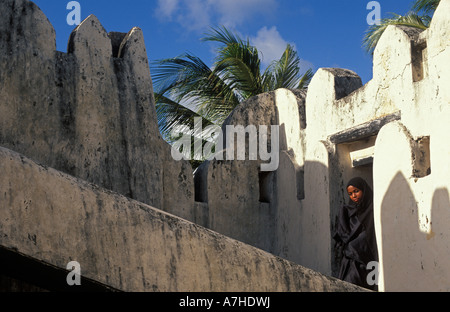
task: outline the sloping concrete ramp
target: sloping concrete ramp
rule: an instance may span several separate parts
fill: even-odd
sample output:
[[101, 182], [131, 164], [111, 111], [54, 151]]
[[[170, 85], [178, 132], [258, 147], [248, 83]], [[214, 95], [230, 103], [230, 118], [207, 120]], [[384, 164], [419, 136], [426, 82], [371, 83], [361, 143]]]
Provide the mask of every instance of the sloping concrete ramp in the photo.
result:
[[[51, 168], [45, 167], [18, 153], [0, 147], [0, 248], [4, 251], [15, 253], [59, 270], [66, 270], [68, 263], [75, 260], [79, 263], [82, 277], [90, 281], [92, 286], [99, 285], [116, 290], [142, 292], [146, 291], [197, 292], [259, 291], [274, 292], [297, 291], [359, 291], [364, 289], [318, 273], [265, 252], [149, 206], [107, 190]], [[58, 274], [65, 280], [57, 282], [66, 283], [66, 274]], [[28, 263], [17, 261], [17, 267]]]

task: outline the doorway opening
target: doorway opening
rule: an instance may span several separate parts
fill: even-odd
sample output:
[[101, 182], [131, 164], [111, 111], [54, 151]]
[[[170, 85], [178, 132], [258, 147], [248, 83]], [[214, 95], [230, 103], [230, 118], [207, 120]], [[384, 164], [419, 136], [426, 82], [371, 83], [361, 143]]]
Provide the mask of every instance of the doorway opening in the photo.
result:
[[[334, 153], [330, 157], [330, 195], [331, 209], [330, 213], [331, 223], [331, 233], [335, 233], [339, 212], [343, 205], [348, 202], [348, 195], [345, 187], [348, 181], [355, 177], [361, 177], [367, 182], [374, 192], [373, 181], [373, 170], [374, 152], [376, 139], [379, 132], [384, 125], [397, 120], [401, 120], [401, 112], [399, 111], [392, 114], [376, 119], [367, 122], [339, 132], [332, 135], [328, 138], [329, 142], [334, 145]], [[341, 246], [332, 238], [331, 245], [331, 267], [333, 276], [338, 276], [342, 255]]]

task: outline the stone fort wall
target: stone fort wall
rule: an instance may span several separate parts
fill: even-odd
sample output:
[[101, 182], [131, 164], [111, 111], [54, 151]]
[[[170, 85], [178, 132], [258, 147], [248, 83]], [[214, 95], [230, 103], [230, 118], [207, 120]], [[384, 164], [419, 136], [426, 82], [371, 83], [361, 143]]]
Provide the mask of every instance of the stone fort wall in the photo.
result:
[[448, 262], [450, 254], [448, 240], [450, 233], [445, 226], [449, 221], [449, 165], [450, 147], [448, 143], [450, 102], [449, 86], [450, 58], [450, 0], [442, 0], [428, 29], [424, 31], [402, 26], [389, 26], [381, 38], [373, 55], [373, 79], [363, 86], [359, 75], [346, 69], [322, 68], [316, 72], [306, 94], [282, 89], [250, 99], [235, 110], [226, 121], [225, 125], [275, 124], [280, 126], [280, 165], [277, 171], [267, 174], [261, 172], [259, 162], [226, 162], [214, 160], [204, 164], [196, 174], [203, 180], [202, 198], [208, 205], [210, 227], [328, 275], [336, 275], [339, 268], [340, 252], [332, 238], [338, 212], [347, 197], [344, 186], [351, 177], [358, 176], [365, 178], [374, 189], [375, 218], [379, 256], [379, 289], [387, 291], [418, 290], [446, 291], [450, 288]]
[[[0, 275], [2, 282], [25, 278], [25, 282], [44, 289], [58, 289], [57, 285], [44, 285], [74, 260], [80, 262], [82, 277], [109, 289], [131, 291], [356, 291], [361, 289], [309, 269], [191, 222], [204, 223], [207, 210], [202, 203], [195, 203], [194, 176], [189, 162], [172, 160], [170, 147], [161, 137], [157, 125], [152, 85], [143, 35], [139, 28], [134, 28], [128, 33], [107, 33], [95, 16], [90, 16], [74, 30], [69, 39], [67, 53], [56, 51], [55, 32], [48, 20], [35, 4], [26, 0], [0, 0], [0, 127], [0, 254], [4, 261]], [[43, 276], [32, 270], [36, 266], [54, 273]], [[35, 277], [25, 276], [19, 272], [28, 272]]]
[[[363, 86], [357, 74], [345, 69], [320, 68], [315, 75], [307, 93], [283, 89], [253, 97], [236, 108], [223, 125], [280, 125], [279, 168], [272, 172], [262, 172], [260, 161], [207, 161], [194, 174], [188, 162], [175, 162], [170, 155], [170, 148], [162, 139], [157, 128], [152, 86], [142, 32], [136, 27], [127, 34], [107, 33], [95, 17], [90, 15], [70, 36], [67, 53], [56, 52], [53, 26], [33, 3], [25, 0], [4, 0], [0, 22], [0, 144], [3, 156], [2, 169], [11, 174], [3, 176], [1, 206], [8, 217], [2, 220], [1, 246], [62, 266], [64, 256], [78, 255], [88, 263], [92, 278], [121, 289], [149, 289], [155, 285], [161, 290], [200, 289], [254, 289], [257, 277], [241, 287], [239, 281], [249, 277], [242, 272], [260, 272], [270, 280], [288, 265], [297, 269], [287, 271], [289, 284], [262, 282], [262, 289], [315, 290], [348, 289], [345, 283], [338, 286], [315, 271], [331, 277], [337, 273], [340, 257], [332, 238], [337, 214], [346, 197], [344, 185], [352, 176], [363, 176], [374, 188], [375, 220], [380, 260], [380, 290], [426, 290], [449, 291], [448, 277], [450, 204], [448, 179], [450, 148], [448, 141], [450, 61], [450, 0], [442, 0], [429, 29], [421, 32], [407, 27], [388, 26], [373, 55], [374, 78]], [[79, 220], [73, 230], [51, 231], [48, 218], [67, 224]], [[291, 283], [305, 267], [309, 267], [308, 284]], [[51, 251], [71, 237], [77, 237], [78, 243], [59, 252]], [[161, 272], [178, 272], [168, 279], [155, 282], [161, 275], [147, 271], [150, 266]], [[245, 255], [251, 260], [263, 259], [263, 268], [250, 268]], [[147, 285], [134, 280], [137, 269], [141, 270]], [[110, 266], [99, 269], [102, 250]], [[224, 278], [224, 270], [236, 270], [236, 277]], [[208, 286], [199, 281], [204, 272], [210, 275]], [[35, 220], [47, 220], [47, 227], [37, 226]], [[193, 276], [198, 277], [192, 285], [186, 281]], [[211, 252], [221, 255], [211, 262]], [[73, 252], [83, 245], [82, 254]], [[183, 276], [189, 267], [197, 268]], [[24, 172], [15, 178], [12, 172]], [[41, 179], [50, 182], [37, 185]], [[58, 191], [57, 185], [67, 185]], [[105, 233], [115, 233], [109, 239]]]

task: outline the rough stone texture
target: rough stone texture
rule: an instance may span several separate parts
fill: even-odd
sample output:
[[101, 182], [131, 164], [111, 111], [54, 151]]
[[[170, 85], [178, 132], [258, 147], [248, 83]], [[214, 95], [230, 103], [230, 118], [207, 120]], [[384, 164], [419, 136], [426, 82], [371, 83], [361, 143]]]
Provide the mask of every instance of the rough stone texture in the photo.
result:
[[[450, 113], [449, 73], [450, 45], [450, 1], [442, 0], [429, 29], [419, 35], [412, 47], [420, 47], [422, 55], [423, 79], [411, 84], [414, 94], [407, 106], [402, 107], [402, 120], [386, 126], [381, 130], [375, 146], [374, 181], [377, 190], [375, 197], [376, 226], [381, 256], [381, 288], [387, 291], [450, 291], [450, 271], [448, 264], [450, 253], [449, 239], [450, 235], [448, 224], [450, 223], [449, 172], [448, 160], [450, 155], [448, 140]], [[413, 72], [418, 69], [413, 67], [408, 70]], [[409, 44], [405, 42], [404, 51]]]
[[355, 286], [321, 274], [270, 254], [254, 247], [232, 239], [177, 217], [53, 169], [42, 166], [24, 156], [0, 147], [0, 183], [2, 190], [0, 197], [0, 245], [38, 260], [65, 269], [68, 262], [75, 260], [80, 263], [83, 276], [122, 291], [226, 291], [365, 291]]
[[[202, 165], [196, 173], [196, 179], [205, 202], [208, 206], [207, 226], [211, 229], [293, 261], [300, 260], [299, 255], [303, 247], [299, 243], [302, 239], [301, 228], [297, 226], [302, 219], [300, 200], [304, 196], [303, 173], [303, 145], [300, 139], [302, 130], [300, 112], [303, 108], [305, 93], [294, 93], [285, 89], [275, 91], [256, 96], [239, 105], [227, 119], [222, 128], [225, 134], [227, 126], [255, 126], [258, 131], [260, 125], [268, 126], [275, 125], [280, 126], [279, 143], [280, 148], [278, 170], [266, 172], [261, 170], [261, 164], [271, 162], [261, 160], [260, 155], [256, 161], [249, 160], [247, 147], [246, 152], [246, 160], [232, 161], [223, 156], [224, 160], [213, 160]], [[271, 150], [272, 134], [268, 133], [268, 151]]]
[[[388, 26], [374, 51], [374, 78], [362, 87], [358, 75], [346, 69], [321, 68], [317, 71], [306, 93], [282, 89], [253, 97], [236, 108], [224, 125], [280, 125], [279, 168], [272, 172], [261, 172], [261, 160], [231, 161], [212, 160], [203, 164], [193, 176], [189, 163], [172, 161], [169, 146], [163, 142], [157, 128], [150, 75], [141, 31], [137, 27], [126, 34], [106, 32], [95, 17], [89, 17], [71, 35], [68, 54], [55, 51], [54, 29], [36, 6], [25, 0], [2, 0], [0, 13], [0, 144], [41, 163], [95, 184], [91, 185], [54, 170], [44, 168], [3, 148], [0, 200], [2, 204], [1, 244], [62, 267], [71, 256], [81, 258], [92, 278], [121, 289], [170, 290], [353, 290], [346, 285], [303, 268], [307, 267], [329, 276], [337, 275], [341, 252], [332, 239], [337, 213], [346, 200], [345, 183], [354, 176], [363, 176], [374, 189], [375, 222], [380, 258], [380, 290], [449, 290], [450, 270], [446, 262], [450, 255], [449, 143], [450, 95], [450, 0], [441, 0], [429, 29], [421, 32], [407, 27]], [[355, 167], [352, 155], [363, 155], [374, 162]], [[148, 204], [200, 224], [195, 225], [144, 204]], [[335, 140], [349, 134], [349, 139]]]
[[[209, 189], [196, 195], [201, 202], [195, 202], [194, 178], [190, 164], [185, 161], [175, 162], [171, 157], [170, 146], [163, 141], [157, 127], [152, 85], [142, 30], [134, 27], [129, 33], [107, 32], [95, 16], [91, 15], [71, 33], [67, 53], [56, 52], [54, 28], [35, 4], [25, 0], [1, 0], [0, 5], [0, 162], [0, 210], [0, 244], [2, 248], [61, 269], [73, 260], [80, 262], [84, 277], [116, 289], [128, 291], [360, 291], [357, 287], [320, 274], [251, 246], [227, 237], [180, 218], [215, 227], [222, 221], [229, 222], [231, 215], [214, 205], [208, 206], [208, 197], [217, 200], [217, 193], [232, 194]], [[243, 218], [235, 219], [250, 236], [242, 238], [257, 246], [269, 240], [273, 246], [288, 244], [269, 237], [280, 229], [293, 228], [274, 222], [272, 231], [264, 231], [271, 218], [257, 210], [251, 215], [261, 220], [246, 224]], [[286, 130], [299, 134], [299, 115], [304, 109], [305, 94], [298, 95], [303, 101], [300, 106], [292, 93], [278, 91], [268, 96], [280, 103], [287, 97], [290, 110], [283, 115]], [[290, 170], [296, 161], [298, 145], [294, 136], [285, 135], [282, 163]], [[207, 172], [231, 182], [228, 167], [221, 166], [219, 170]], [[243, 188], [235, 196], [250, 203], [256, 193]], [[239, 181], [258, 189], [258, 170], [254, 170], [256, 176]], [[265, 124], [277, 123], [275, 106], [269, 105], [274, 114]], [[277, 213], [285, 222], [289, 222], [289, 213]], [[262, 208], [269, 212], [269, 204], [262, 204]], [[296, 118], [290, 119], [289, 114], [295, 114]]]
[[31, 2], [23, 0], [5, 0], [1, 2], [0, 33], [0, 118], [0, 145], [10, 148], [44, 164], [158, 208], [171, 207], [172, 212], [190, 219], [194, 204], [194, 187], [191, 167], [187, 161], [176, 162], [171, 158], [169, 145], [162, 139], [157, 126], [152, 84], [142, 30], [134, 27], [128, 34], [114, 33], [108, 34], [95, 16], [91, 15], [72, 32], [68, 45], [68, 53], [56, 52], [54, 29], [38, 7]]
[[[261, 179], [258, 162], [224, 163], [215, 161], [205, 165], [200, 173], [208, 176], [208, 183], [203, 183], [209, 208], [209, 225], [219, 231], [326, 274], [335, 275], [339, 271], [340, 251], [331, 238], [339, 209], [346, 200], [345, 183], [354, 176], [363, 176], [374, 189], [375, 217], [380, 256], [380, 290], [448, 290], [450, 271], [445, 261], [450, 257], [449, 233], [445, 226], [450, 222], [448, 211], [450, 207], [448, 178], [450, 147], [448, 143], [450, 90], [450, 71], [448, 61], [450, 57], [450, 0], [442, 0], [427, 31], [422, 31], [407, 27], [388, 26], [374, 53], [374, 78], [362, 87], [360, 78], [354, 72], [343, 69], [320, 68], [311, 81], [305, 100], [296, 92], [299, 114], [290, 114], [290, 122], [299, 117], [299, 126], [293, 131], [287, 131], [280, 141], [297, 142], [298, 149], [280, 148], [280, 168], [270, 176], [269, 203], [260, 203]], [[290, 92], [278, 90], [249, 100], [234, 111], [226, 123], [243, 125], [276, 124], [283, 125], [276, 107], [293, 105], [292, 97], [276, 98], [277, 92]], [[351, 157], [362, 153], [369, 161], [355, 167]]]
[[[449, 209], [448, 184], [450, 147], [448, 141], [449, 102], [449, 77], [450, 41], [449, 32], [450, 0], [442, 0], [435, 14], [430, 28], [423, 32], [405, 27], [389, 26], [380, 40], [374, 53], [374, 77], [366, 85], [339, 100], [337, 78], [342, 80], [344, 75], [325, 69], [319, 69], [311, 82], [306, 99], [306, 112], [307, 118], [305, 163], [314, 158], [329, 162], [329, 172], [322, 178], [306, 175], [309, 168], [305, 167], [306, 185], [314, 185], [315, 192], [330, 195], [328, 201], [329, 209], [315, 215], [316, 219], [326, 222], [331, 217], [331, 234], [338, 209], [345, 201], [344, 185], [353, 176], [363, 176], [374, 188], [376, 230], [380, 255], [380, 282], [379, 289], [383, 291], [422, 290], [448, 291], [450, 287], [447, 260], [450, 255], [448, 240]], [[401, 117], [395, 118], [370, 137], [351, 138], [348, 142], [331, 142], [330, 139], [363, 126], [383, 122], [391, 115]], [[353, 167], [350, 155], [370, 148], [374, 149], [373, 166]], [[328, 256], [331, 260], [331, 269], [335, 273], [339, 264], [338, 249], [332, 244]], [[315, 248], [324, 250], [329, 247], [329, 242], [323, 239]], [[329, 152], [317, 153], [313, 147], [325, 144]], [[312, 256], [305, 254], [299, 263], [305, 264]], [[350, 79], [355, 81], [352, 73], [344, 72]], [[347, 92], [351, 92], [354, 84], [349, 83]], [[305, 200], [309, 199], [309, 192], [305, 189]], [[304, 201], [304, 209], [313, 209]], [[313, 225], [311, 233], [320, 228]], [[330, 230], [322, 226], [324, 232]]]

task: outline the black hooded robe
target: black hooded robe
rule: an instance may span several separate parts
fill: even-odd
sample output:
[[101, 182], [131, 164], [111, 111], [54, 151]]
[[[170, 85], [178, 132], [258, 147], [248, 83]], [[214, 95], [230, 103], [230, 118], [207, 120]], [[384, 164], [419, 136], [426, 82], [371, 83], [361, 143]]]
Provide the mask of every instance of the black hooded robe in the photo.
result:
[[377, 290], [377, 285], [368, 285], [367, 276], [371, 271], [367, 269], [367, 263], [374, 261], [378, 261], [378, 256], [375, 233], [373, 213], [373, 193], [369, 185], [361, 178], [354, 178], [347, 183], [347, 187], [351, 185], [363, 191], [363, 200], [358, 205], [350, 199], [348, 204], [342, 207], [339, 215], [337, 229], [333, 237], [337, 242], [342, 244], [343, 248], [343, 255], [339, 275], [339, 279], [355, 284], [368, 289]]

